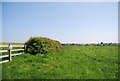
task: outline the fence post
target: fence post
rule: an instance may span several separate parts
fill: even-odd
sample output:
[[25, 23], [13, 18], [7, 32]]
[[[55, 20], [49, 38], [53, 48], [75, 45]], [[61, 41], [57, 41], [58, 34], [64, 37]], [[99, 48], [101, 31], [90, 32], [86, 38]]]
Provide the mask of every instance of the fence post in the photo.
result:
[[9, 57], [9, 61], [13, 60], [12, 59], [11, 54], [12, 50], [11, 52], [12, 48], [12, 45], [10, 44], [8, 45]]
[[24, 52], [26, 52], [26, 45], [24, 45]]

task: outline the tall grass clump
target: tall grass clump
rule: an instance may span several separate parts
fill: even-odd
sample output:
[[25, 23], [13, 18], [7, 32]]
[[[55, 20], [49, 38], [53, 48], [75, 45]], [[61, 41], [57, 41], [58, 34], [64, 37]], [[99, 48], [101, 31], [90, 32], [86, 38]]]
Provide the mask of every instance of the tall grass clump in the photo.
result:
[[32, 37], [25, 43], [26, 47], [26, 52], [34, 55], [39, 54], [46, 54], [51, 53], [52, 54], [56, 52], [62, 48], [60, 42], [58, 41], [53, 40], [48, 38], [42, 37]]

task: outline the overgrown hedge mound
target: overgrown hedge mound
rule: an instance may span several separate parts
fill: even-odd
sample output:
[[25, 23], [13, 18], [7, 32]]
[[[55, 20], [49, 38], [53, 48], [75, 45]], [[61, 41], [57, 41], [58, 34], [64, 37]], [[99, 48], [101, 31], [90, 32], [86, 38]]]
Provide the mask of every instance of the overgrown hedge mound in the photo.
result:
[[47, 38], [43, 37], [32, 37], [25, 43], [26, 47], [26, 52], [32, 54], [44, 54], [51, 53], [52, 54], [61, 49], [62, 47], [60, 43], [60, 42]]

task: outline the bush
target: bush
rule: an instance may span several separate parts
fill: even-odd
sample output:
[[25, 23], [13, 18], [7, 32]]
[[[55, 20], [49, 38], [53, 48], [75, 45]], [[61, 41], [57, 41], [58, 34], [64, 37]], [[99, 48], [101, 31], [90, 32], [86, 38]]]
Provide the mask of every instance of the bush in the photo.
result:
[[43, 54], [52, 53], [52, 54], [61, 49], [61, 45], [59, 41], [56, 41], [48, 38], [42, 37], [32, 37], [25, 43], [26, 47], [26, 52], [32, 54]]

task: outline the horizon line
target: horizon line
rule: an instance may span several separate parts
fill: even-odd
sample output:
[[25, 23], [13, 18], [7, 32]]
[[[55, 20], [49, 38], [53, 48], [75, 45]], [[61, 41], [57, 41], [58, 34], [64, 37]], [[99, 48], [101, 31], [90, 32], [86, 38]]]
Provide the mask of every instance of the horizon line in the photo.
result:
[[[59, 42], [62, 44], [72, 43], [77, 44], [97, 44], [101, 43], [103, 41], [99, 42], [89, 42], [85, 43], [75, 42]], [[0, 42], [1, 43], [26, 43], [24, 42]], [[118, 42], [103, 42], [104, 43], [120, 43]]]

